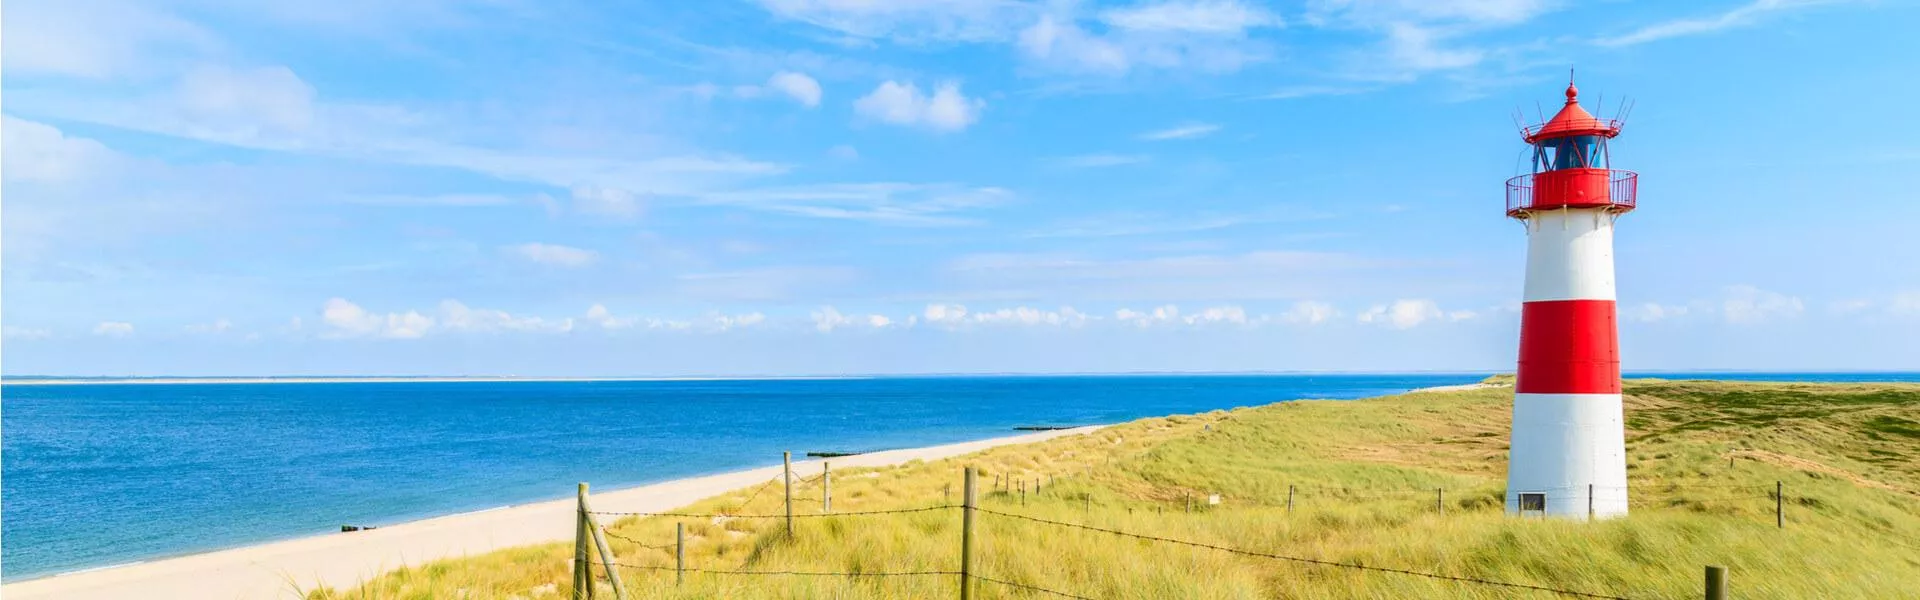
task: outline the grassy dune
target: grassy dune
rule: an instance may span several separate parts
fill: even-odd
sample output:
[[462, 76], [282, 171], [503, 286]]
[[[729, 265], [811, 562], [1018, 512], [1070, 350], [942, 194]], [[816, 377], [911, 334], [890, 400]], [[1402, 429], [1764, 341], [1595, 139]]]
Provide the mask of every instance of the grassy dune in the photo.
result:
[[[883, 510], [958, 503], [962, 465], [978, 466], [986, 489], [1000, 476], [1054, 479], [1040, 494], [985, 494], [986, 509], [1290, 556], [1527, 584], [1631, 598], [1695, 598], [1703, 564], [1728, 565], [1738, 596], [1772, 598], [1911, 597], [1920, 581], [1920, 385], [1823, 385], [1637, 380], [1627, 386], [1632, 517], [1595, 523], [1506, 518], [1500, 511], [1511, 388], [1403, 395], [1359, 401], [1308, 401], [1135, 421], [1087, 435], [895, 468], [835, 472], [835, 511]], [[976, 573], [1093, 598], [1473, 598], [1556, 597], [1549, 593], [1257, 558], [981, 514], [977, 524]], [[687, 519], [689, 566], [712, 569], [853, 572], [951, 570], [958, 564], [960, 513], [944, 510], [896, 515], [802, 519], [795, 537], [784, 536], [780, 519]], [[355, 590], [311, 590], [308, 598], [563, 598], [568, 592], [571, 545], [551, 543], [392, 572]], [[957, 594], [953, 576], [863, 578], [692, 574], [677, 588], [671, 571], [624, 569], [623, 576], [635, 598], [945, 598]], [[614, 552], [628, 565], [673, 566], [672, 543], [672, 518], [629, 518], [609, 523]], [[685, 512], [778, 513], [777, 488], [746, 505], [751, 488], [689, 506]], [[1787, 529], [1776, 529], [1769, 491], [1777, 480], [1787, 485]], [[980, 582], [978, 598], [1037, 598], [1043, 595]], [[1221, 494], [1223, 504], [1186, 513], [1183, 497]], [[1434, 488], [1445, 488], [1445, 515], [1436, 514]], [[1288, 485], [1296, 486], [1294, 511], [1286, 510]], [[805, 496], [818, 498], [818, 483], [807, 484]]]

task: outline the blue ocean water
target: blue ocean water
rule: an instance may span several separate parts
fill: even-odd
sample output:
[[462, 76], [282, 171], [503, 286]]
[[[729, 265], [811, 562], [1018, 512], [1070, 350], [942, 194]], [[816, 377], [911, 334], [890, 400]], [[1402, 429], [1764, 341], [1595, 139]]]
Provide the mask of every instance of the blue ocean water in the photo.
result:
[[[910, 447], [1010, 435], [1014, 426], [1093, 424], [1307, 398], [1356, 398], [1479, 380], [1485, 374], [1329, 375], [1219, 376], [915, 377], [856, 379], [581, 382], [439, 382], [5, 386], [0, 426], [0, 513], [0, 562], [7, 580], [336, 531], [341, 524], [381, 524], [568, 496], [578, 480], [606, 489], [777, 463], [780, 451], [865, 450]], [[1920, 381], [1920, 374], [1649, 374], [1662, 377], [1838, 381]]]

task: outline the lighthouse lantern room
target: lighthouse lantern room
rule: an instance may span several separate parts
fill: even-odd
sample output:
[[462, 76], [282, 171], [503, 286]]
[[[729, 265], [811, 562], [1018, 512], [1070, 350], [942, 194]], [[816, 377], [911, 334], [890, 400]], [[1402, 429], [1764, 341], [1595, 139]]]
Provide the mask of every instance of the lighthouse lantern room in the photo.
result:
[[1621, 133], [1620, 120], [1596, 118], [1579, 105], [1577, 88], [1570, 82], [1562, 109], [1545, 123], [1522, 128], [1522, 137], [1532, 148], [1532, 172], [1507, 181], [1507, 215], [1524, 223], [1529, 238], [1511, 437], [1506, 508], [1510, 514], [1596, 518], [1626, 515], [1628, 508], [1623, 414], [1616, 321], [1613, 237], [1615, 219], [1634, 208], [1638, 174], [1611, 168], [1609, 142]]

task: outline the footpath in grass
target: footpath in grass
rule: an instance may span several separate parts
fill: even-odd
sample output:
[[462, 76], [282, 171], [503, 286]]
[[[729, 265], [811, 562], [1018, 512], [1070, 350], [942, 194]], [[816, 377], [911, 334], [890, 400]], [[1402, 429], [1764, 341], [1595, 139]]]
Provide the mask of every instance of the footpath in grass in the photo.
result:
[[[959, 595], [961, 469], [978, 468], [980, 492], [973, 550], [976, 598], [1115, 598], [1460, 598], [1579, 597], [1536, 588], [1620, 598], [1699, 598], [1703, 565], [1725, 565], [1741, 596], [1774, 598], [1907, 597], [1920, 585], [1920, 387], [1896, 384], [1796, 384], [1637, 380], [1626, 385], [1632, 516], [1593, 523], [1506, 517], [1501, 510], [1511, 389], [1502, 387], [1345, 401], [1306, 401], [1135, 421], [1084, 435], [893, 468], [836, 470], [832, 484], [835, 513], [927, 509], [909, 512], [821, 517], [819, 480], [801, 480], [792, 537], [781, 518], [601, 516], [630, 598], [947, 598]], [[572, 545], [558, 542], [397, 570], [353, 590], [310, 590], [308, 598], [569, 598]], [[703, 515], [779, 515], [785, 509], [777, 484], [770, 493], [745, 488], [677, 511]], [[686, 527], [686, 580], [676, 581], [675, 524]], [[1785, 510], [1786, 528], [1776, 527], [1776, 506]], [[603, 577], [596, 597], [614, 597]]]

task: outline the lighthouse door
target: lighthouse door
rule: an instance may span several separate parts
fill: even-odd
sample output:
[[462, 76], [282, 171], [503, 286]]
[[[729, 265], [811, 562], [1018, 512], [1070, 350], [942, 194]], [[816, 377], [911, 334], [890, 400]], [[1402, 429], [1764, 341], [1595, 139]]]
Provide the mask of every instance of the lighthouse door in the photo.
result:
[[1535, 514], [1541, 516], [1545, 516], [1546, 508], [1546, 494], [1542, 493], [1521, 493], [1519, 496], [1519, 514], [1524, 517], [1530, 514]]

